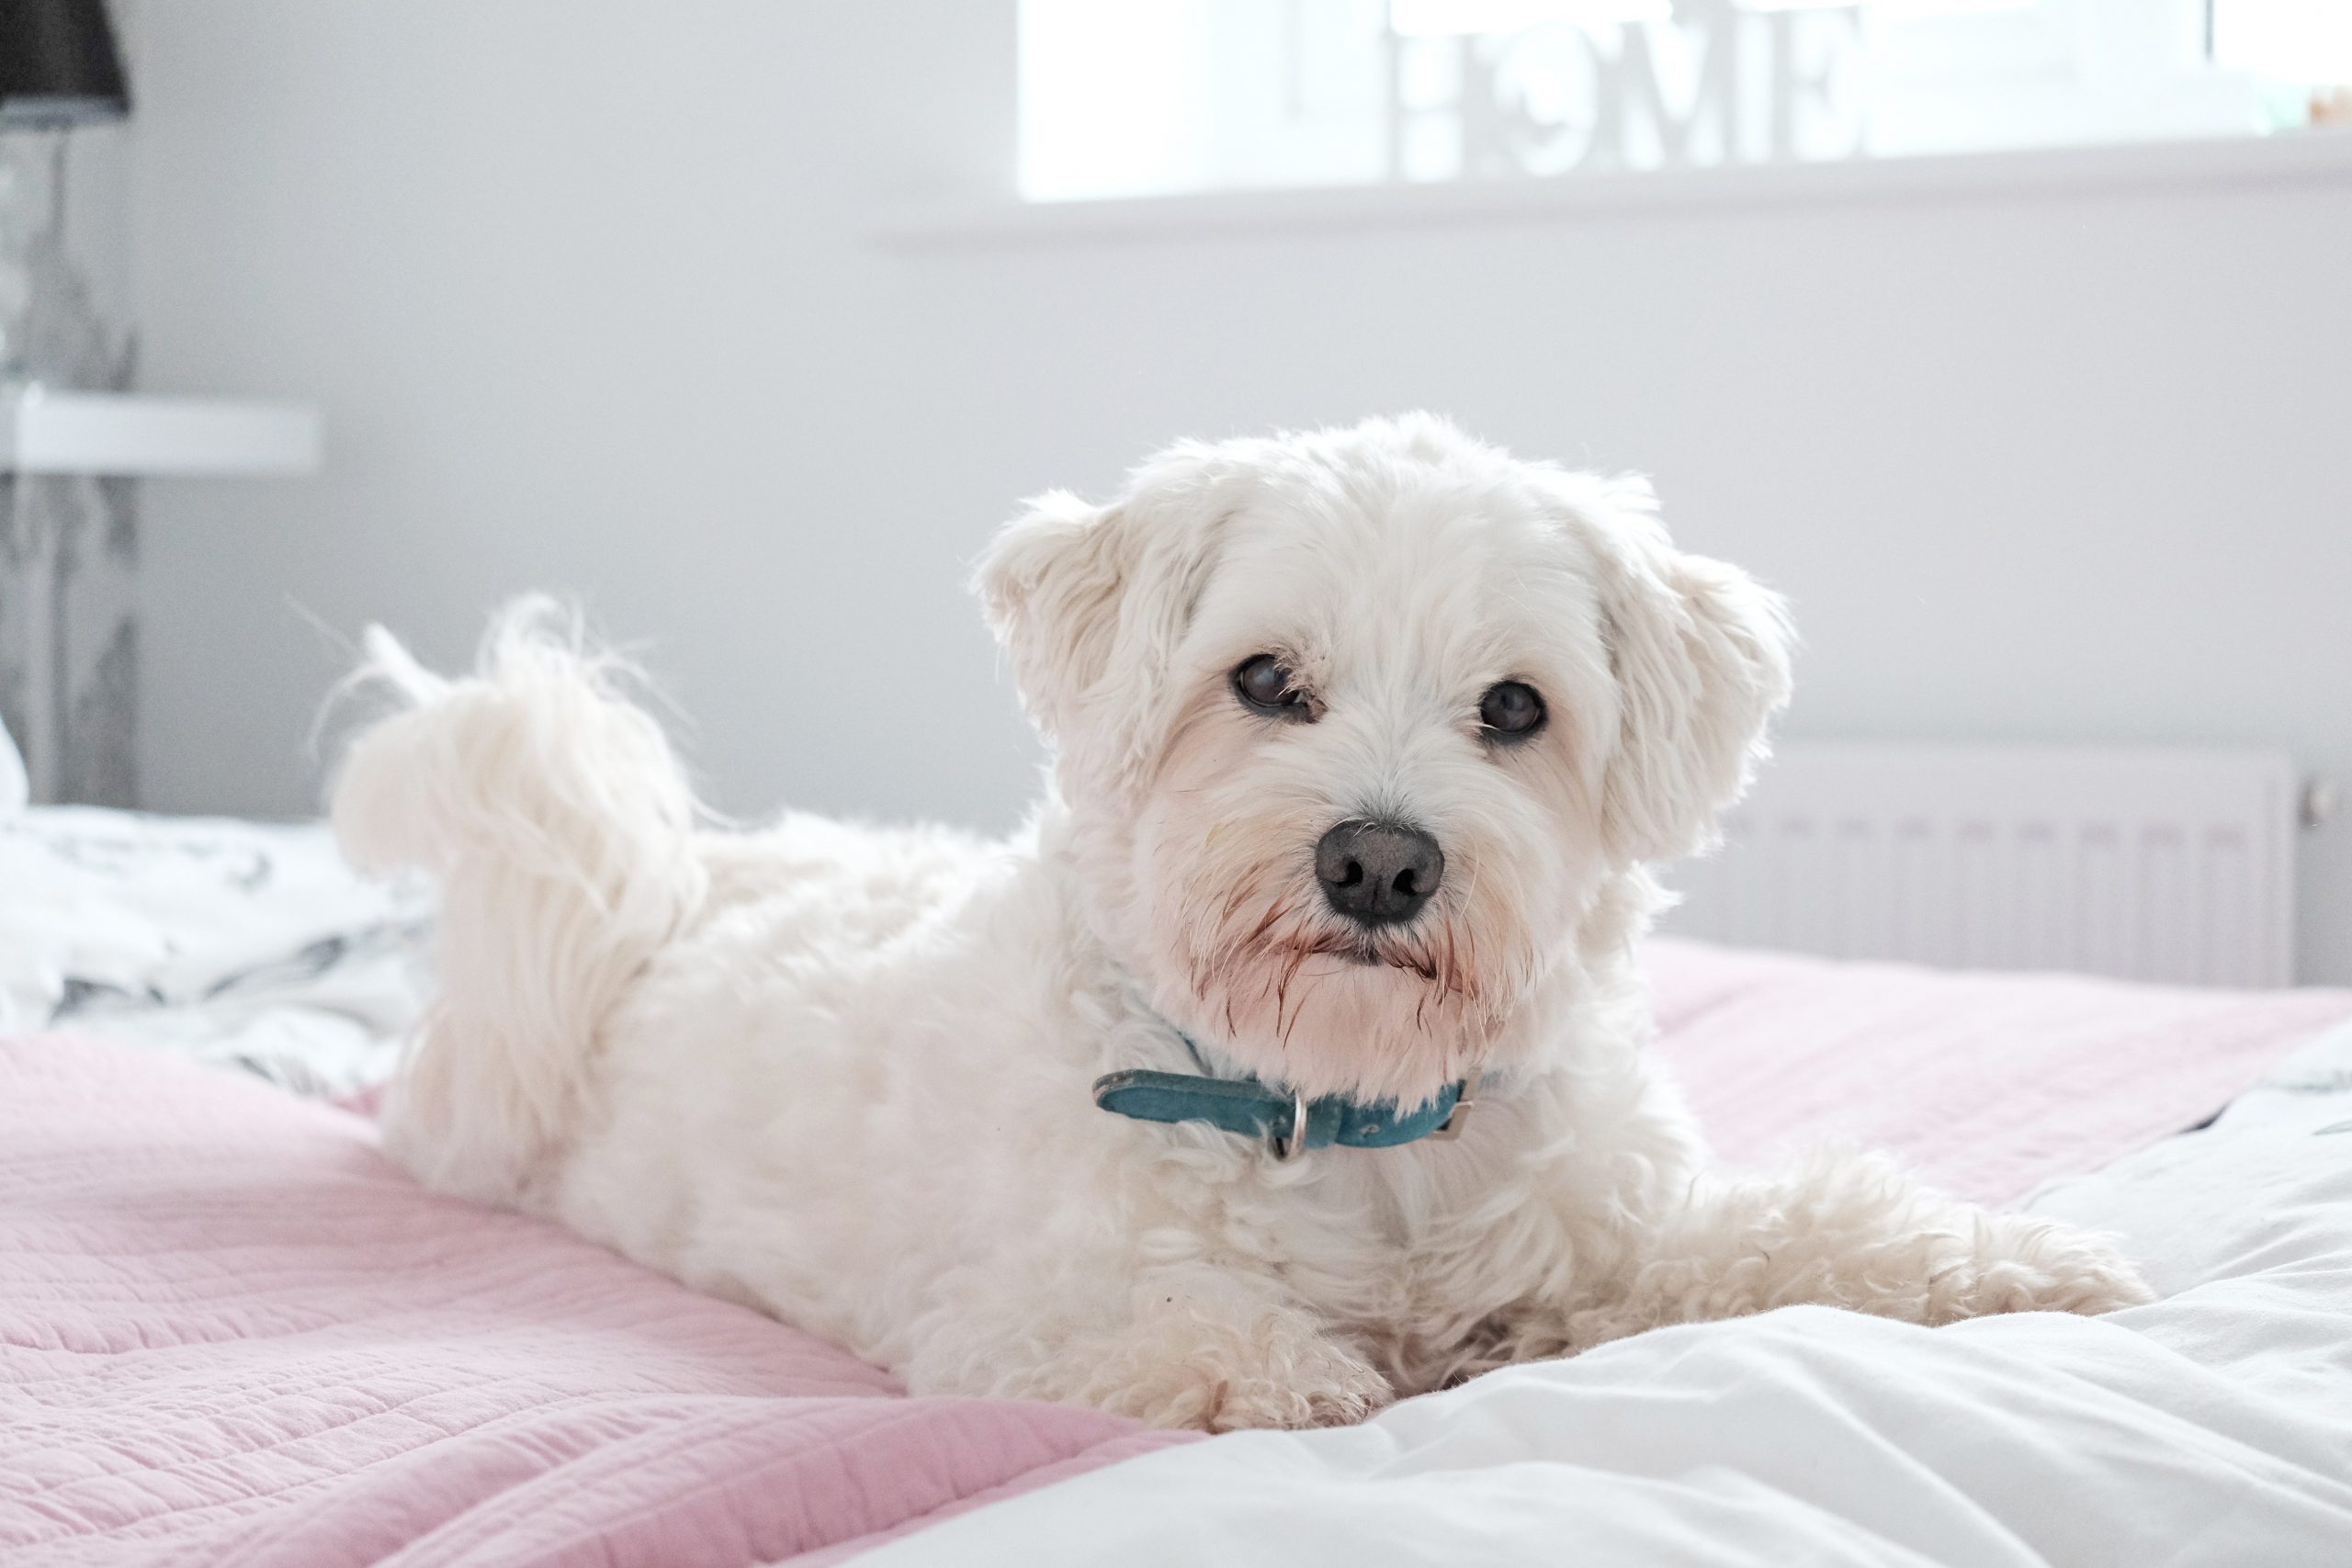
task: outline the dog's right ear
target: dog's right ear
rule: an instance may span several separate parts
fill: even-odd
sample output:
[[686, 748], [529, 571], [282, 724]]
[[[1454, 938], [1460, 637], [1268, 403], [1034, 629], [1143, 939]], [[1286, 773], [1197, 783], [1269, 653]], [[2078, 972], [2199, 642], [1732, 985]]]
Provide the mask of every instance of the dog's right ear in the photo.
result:
[[975, 581], [989, 625], [1008, 656], [1025, 707], [1048, 739], [1057, 739], [1069, 728], [1074, 705], [1099, 683], [1110, 662], [1129, 553], [1124, 531], [1112, 522], [1112, 508], [1091, 505], [1068, 491], [1054, 490], [1029, 501], [1025, 513], [1002, 527], [980, 559]]
[[976, 581], [987, 616], [1009, 659], [1026, 709], [1064, 761], [1114, 784], [1132, 783], [1157, 759], [1170, 665], [1213, 564], [1216, 519], [1190, 486], [1155, 486], [1147, 473], [1116, 502], [1096, 507], [1062, 490], [1045, 493], [999, 533], [978, 564]]

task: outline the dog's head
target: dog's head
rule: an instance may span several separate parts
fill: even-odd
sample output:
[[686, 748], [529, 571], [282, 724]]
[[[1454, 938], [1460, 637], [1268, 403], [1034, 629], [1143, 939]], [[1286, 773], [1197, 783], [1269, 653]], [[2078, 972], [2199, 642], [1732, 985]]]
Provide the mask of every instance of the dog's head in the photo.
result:
[[1551, 972], [1603, 893], [1635, 866], [1699, 848], [1740, 788], [1788, 687], [1788, 635], [1780, 601], [1733, 568], [1671, 548], [1645, 485], [1520, 461], [1424, 416], [1306, 435], [1177, 446], [1144, 466], [1108, 506], [1054, 491], [1002, 531], [982, 563], [978, 584], [1031, 713], [1052, 743], [1098, 926], [1162, 1011], [1261, 1077], [1307, 1092], [1419, 1099], [1491, 1061], [1522, 1000]]

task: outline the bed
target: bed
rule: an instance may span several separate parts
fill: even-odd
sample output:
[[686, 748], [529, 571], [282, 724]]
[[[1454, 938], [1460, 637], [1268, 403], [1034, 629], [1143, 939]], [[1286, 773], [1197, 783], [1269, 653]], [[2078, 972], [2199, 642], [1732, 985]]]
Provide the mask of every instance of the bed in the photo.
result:
[[1951, 1190], [2120, 1231], [2166, 1298], [2103, 1321], [2030, 1315], [1930, 1331], [1809, 1308], [1641, 1337], [1566, 1362], [1508, 1370], [1339, 1431], [1193, 1438], [1058, 1406], [905, 1397], [879, 1370], [740, 1307], [699, 1297], [548, 1227], [423, 1192], [379, 1156], [367, 1111], [417, 1009], [425, 894], [348, 877], [319, 829], [41, 807], [0, 822], [0, 1559], [12, 1563], [689, 1563], [1298, 1561], [2079, 1563], [2352, 1562], [2352, 993], [2177, 989], [2063, 976], [1952, 975], [1654, 941], [1645, 957], [1666, 1056], [1727, 1158], [1747, 1164], [1826, 1136], [1896, 1147]]

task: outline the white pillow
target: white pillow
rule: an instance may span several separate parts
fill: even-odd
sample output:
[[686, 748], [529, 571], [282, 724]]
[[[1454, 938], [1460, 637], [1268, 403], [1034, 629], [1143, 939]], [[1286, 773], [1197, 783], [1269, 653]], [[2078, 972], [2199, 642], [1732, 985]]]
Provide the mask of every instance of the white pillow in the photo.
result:
[[22, 811], [28, 803], [28, 780], [23, 759], [6, 731], [5, 721], [0, 721], [0, 820], [5, 820]]

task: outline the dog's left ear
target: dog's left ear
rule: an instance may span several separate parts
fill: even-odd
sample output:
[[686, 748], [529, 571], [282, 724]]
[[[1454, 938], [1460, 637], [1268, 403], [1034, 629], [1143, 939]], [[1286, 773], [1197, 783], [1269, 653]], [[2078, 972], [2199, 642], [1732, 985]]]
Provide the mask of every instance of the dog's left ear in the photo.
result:
[[1588, 543], [1597, 566], [1603, 632], [1619, 698], [1619, 720], [1601, 784], [1602, 831], [1611, 857], [1624, 863], [1670, 860], [1710, 846], [1717, 838], [1717, 814], [1744, 793], [1755, 765], [1767, 753], [1766, 723], [1788, 703], [1792, 635], [1783, 600], [1733, 566], [1674, 549], [1657, 516], [1654, 495], [1645, 480], [1561, 474], [1556, 488], [1569, 528]]
[[1056, 746], [1067, 788], [1074, 766], [1082, 778], [1122, 784], [1134, 781], [1156, 759], [1169, 670], [1213, 566], [1219, 518], [1197, 486], [1169, 481], [1170, 455], [1139, 476], [1118, 502], [1094, 507], [1065, 491], [1048, 491], [1001, 529], [979, 562], [975, 581], [989, 623], [1011, 660], [1024, 705], [1044, 736]]

